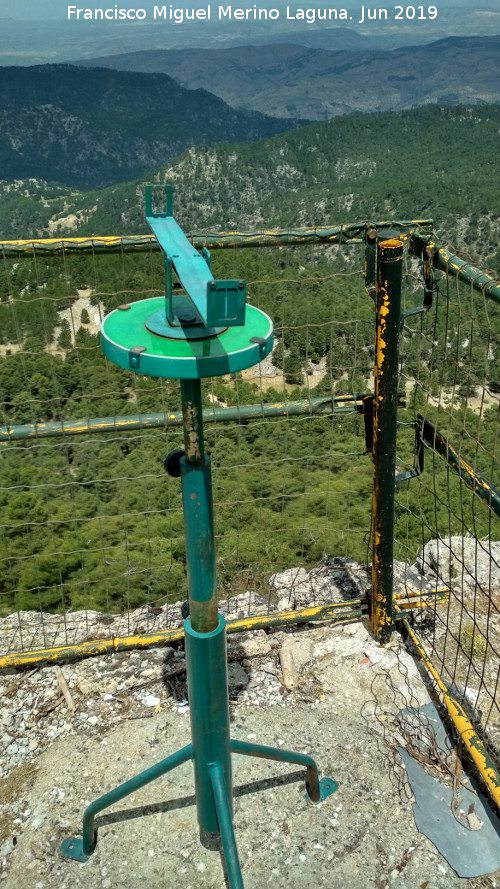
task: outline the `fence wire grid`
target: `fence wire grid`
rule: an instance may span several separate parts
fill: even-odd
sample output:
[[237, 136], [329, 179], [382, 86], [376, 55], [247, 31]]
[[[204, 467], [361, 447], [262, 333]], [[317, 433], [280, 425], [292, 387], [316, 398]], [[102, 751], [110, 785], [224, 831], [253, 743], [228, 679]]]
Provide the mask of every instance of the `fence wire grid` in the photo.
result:
[[[500, 671], [500, 524], [496, 490], [500, 483], [498, 432], [500, 393], [500, 306], [474, 285], [463, 283], [450, 265], [435, 274], [434, 304], [430, 312], [405, 320], [400, 340], [401, 386], [406, 395], [408, 409], [401, 413], [398, 435], [399, 472], [419, 466], [414, 437], [415, 424], [424, 429], [421, 474], [399, 485], [396, 504], [395, 547], [396, 573], [405, 584], [430, 589], [447, 588], [448, 600], [413, 617], [436, 668], [498, 758], [500, 747], [500, 700], [497, 693]], [[414, 267], [410, 263], [406, 280], [406, 299], [411, 305]]]
[[[7, 438], [0, 446], [0, 499], [1, 521], [0, 576], [3, 652], [69, 644], [87, 639], [136, 634], [179, 624], [179, 603], [186, 598], [185, 550], [179, 481], [165, 474], [162, 460], [171, 449], [182, 446], [179, 381], [151, 379], [118, 369], [102, 357], [97, 333], [103, 316], [115, 306], [165, 292], [162, 256], [152, 251], [137, 255], [33, 256], [14, 258], [4, 255], [0, 278], [0, 398], [4, 428], [39, 424], [28, 439]], [[352, 397], [370, 390], [372, 383], [374, 308], [364, 291], [362, 247], [339, 249], [312, 246], [294, 248], [226, 250], [212, 254], [213, 276], [245, 278], [250, 301], [272, 316], [275, 327], [275, 351], [264, 363], [234, 376], [203, 381], [203, 404], [212, 415], [205, 425], [206, 445], [212, 456], [219, 597], [232, 615], [244, 616], [276, 609], [283, 594], [269, 578], [291, 568], [311, 569], [327, 554], [365, 564], [369, 559], [371, 464], [365, 453], [362, 418]], [[88, 426], [94, 417], [108, 418], [108, 432], [73, 435], [65, 431], [73, 420]], [[140, 418], [162, 413], [167, 417], [155, 429], [141, 428]], [[284, 417], [264, 417], [262, 405], [284, 405]], [[63, 427], [58, 437], [42, 437], [41, 428], [60, 423]], [[318, 413], [317, 400], [337, 399], [333, 411]], [[127, 430], [120, 418], [138, 418], [138, 428]], [[247, 419], [249, 405], [257, 405], [252, 420]]]
[[[187, 595], [183, 525], [179, 484], [164, 473], [163, 457], [183, 442], [178, 381], [145, 378], [107, 363], [100, 352], [98, 332], [102, 316], [119, 305], [164, 292], [162, 256], [152, 249], [143, 253], [4, 256], [0, 270], [0, 399], [5, 436], [0, 446], [0, 600], [3, 652], [71, 644], [87, 639], [145, 633], [180, 624], [180, 605]], [[241, 374], [203, 381], [206, 443], [212, 457], [219, 598], [227, 615], [242, 617], [331, 600], [332, 588], [326, 584], [323, 601], [312, 579], [332, 570], [361, 578], [355, 590], [359, 596], [370, 586], [365, 568], [371, 559], [372, 468], [365, 438], [360, 396], [373, 392], [375, 306], [365, 290], [363, 244], [239, 249], [237, 245], [212, 253], [213, 276], [245, 278], [250, 301], [273, 317], [276, 341], [271, 357]], [[400, 337], [400, 395], [395, 540], [395, 591], [448, 589], [437, 605], [411, 613], [439, 671], [480, 727], [492, 750], [499, 752], [500, 716], [497, 692], [500, 663], [499, 596], [500, 530], [496, 489], [500, 484], [497, 441], [500, 394], [500, 308], [476, 283], [463, 284], [451, 266], [434, 273], [432, 306], [421, 314], [405, 314]], [[411, 251], [407, 240], [403, 311], [422, 305], [422, 264]], [[30, 424], [38, 424], [28, 437], [10, 434]], [[96, 418], [105, 418], [105, 432], [93, 428]], [[51, 426], [58, 435], [41, 435]]]

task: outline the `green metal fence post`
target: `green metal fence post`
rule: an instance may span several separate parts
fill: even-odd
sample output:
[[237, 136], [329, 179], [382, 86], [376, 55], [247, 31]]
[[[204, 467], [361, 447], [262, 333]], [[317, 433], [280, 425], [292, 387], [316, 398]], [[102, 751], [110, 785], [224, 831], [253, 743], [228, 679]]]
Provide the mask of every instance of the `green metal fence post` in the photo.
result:
[[398, 387], [398, 343], [400, 324], [403, 245], [399, 239], [392, 239], [378, 243], [377, 261], [376, 316], [376, 341], [374, 379], [373, 459], [372, 576], [371, 627], [376, 639], [382, 643], [389, 641], [392, 630], [393, 549], [395, 476]]

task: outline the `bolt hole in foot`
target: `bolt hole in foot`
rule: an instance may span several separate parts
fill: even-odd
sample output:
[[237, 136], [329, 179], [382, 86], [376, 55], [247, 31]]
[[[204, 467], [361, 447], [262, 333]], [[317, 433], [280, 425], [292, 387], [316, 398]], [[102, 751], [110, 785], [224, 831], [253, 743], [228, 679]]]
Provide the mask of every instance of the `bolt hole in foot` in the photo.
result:
[[332, 794], [338, 789], [338, 783], [333, 779], [327, 778], [323, 778], [320, 782], [320, 798], [321, 800], [325, 799]]
[[319, 783], [320, 797], [318, 801], [313, 801], [307, 792], [305, 797], [311, 805], [318, 805], [326, 799], [335, 792], [338, 788], [338, 783], [334, 779], [322, 778]]
[[83, 851], [83, 843], [82, 839], [72, 837], [65, 840], [60, 844], [59, 850], [63, 857], [68, 858], [74, 861], [86, 862], [90, 856]]

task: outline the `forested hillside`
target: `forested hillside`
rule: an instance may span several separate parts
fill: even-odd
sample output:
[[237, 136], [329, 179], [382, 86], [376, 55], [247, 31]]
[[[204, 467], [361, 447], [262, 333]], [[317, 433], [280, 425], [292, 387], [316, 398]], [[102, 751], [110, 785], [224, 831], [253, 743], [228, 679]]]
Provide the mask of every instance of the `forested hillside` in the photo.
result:
[[256, 112], [236, 110], [204, 89], [187, 90], [166, 75], [111, 71], [103, 68], [80, 68], [68, 65], [47, 65], [30, 67], [5, 67], [1, 69], [0, 90], [0, 168], [2, 178], [10, 181], [33, 177], [73, 187], [97, 188], [136, 177], [157, 166], [190, 146], [216, 142], [251, 142], [283, 131], [297, 124], [293, 121], [270, 118]]
[[[498, 263], [499, 196], [497, 189], [500, 108], [437, 108], [382, 115], [357, 115], [303, 128], [257, 144], [193, 148], [154, 174], [154, 180], [175, 185], [174, 213], [185, 229], [277, 227], [364, 219], [434, 217], [438, 234], [493, 266]], [[0, 443], [0, 607], [5, 614], [16, 607], [49, 609], [92, 607], [112, 612], [145, 601], [162, 603], [185, 593], [184, 547], [178, 482], [164, 476], [163, 459], [168, 450], [183, 443], [179, 427], [167, 429]], [[318, 562], [324, 552], [369, 561], [371, 470], [359, 413], [210, 424], [206, 441], [214, 462], [219, 586], [222, 595], [251, 588], [267, 591], [267, 577], [281, 568]], [[179, 385], [123, 372], [103, 360], [98, 341], [98, 316], [121, 304], [164, 291], [163, 264], [159, 253], [134, 255], [3, 258], [0, 270], [0, 405], [3, 426], [179, 410]], [[212, 273], [217, 277], [242, 277], [247, 281], [249, 299], [273, 317], [276, 338], [271, 373], [264, 379], [244, 375], [204, 383], [204, 406], [239, 405], [370, 391], [374, 356], [374, 309], [363, 288], [363, 251], [347, 246], [339, 250], [316, 248], [212, 251]], [[500, 485], [495, 454], [500, 383], [500, 321], [498, 307], [442, 276], [431, 312], [407, 320], [401, 340], [401, 369], [408, 410], [400, 412], [399, 455], [402, 466], [412, 466], [414, 416], [420, 407], [493, 484]], [[138, 181], [83, 195], [28, 181], [5, 186], [4, 237], [27, 236], [27, 206], [41, 229], [43, 218], [72, 217], [69, 233], [128, 234], [144, 232], [143, 183]], [[410, 559], [435, 532], [459, 532], [463, 522], [478, 536], [494, 535], [487, 507], [468, 504], [458, 483], [441, 463], [427, 464], [427, 489], [410, 482], [398, 511], [398, 534]], [[422, 302], [421, 270], [409, 257], [405, 285], [405, 308]], [[436, 502], [429, 477], [449, 500]]]
[[[173, 447], [183, 445], [179, 426], [164, 430], [124, 432], [0, 444], [1, 595], [4, 614], [14, 607], [50, 609], [88, 607], [112, 612], [147, 600], [157, 603], [178, 599], [185, 593], [184, 546], [178, 481], [164, 476], [163, 457]], [[219, 590], [224, 595], [253, 587], [266, 593], [268, 576], [280, 568], [317, 562], [324, 552], [368, 561], [371, 499], [371, 461], [366, 454], [362, 418], [355, 412], [330, 418], [306, 417], [209, 424], [205, 432], [214, 463]], [[145, 378], [105, 363], [89, 315], [163, 290], [163, 269], [160, 254], [6, 260], [1, 277], [0, 328], [4, 341], [0, 363], [0, 398], [4, 425], [180, 410], [178, 383]], [[212, 265], [216, 277], [241, 276], [248, 281], [249, 299], [271, 315], [275, 323], [274, 375], [263, 381], [245, 374], [203, 383], [204, 406], [239, 405], [369, 391], [372, 385], [374, 305], [364, 292], [360, 251], [338, 272], [321, 249], [280, 249], [213, 252]], [[500, 482], [488, 456], [495, 449], [497, 408], [482, 406], [481, 452], [474, 445], [479, 416], [463, 405], [485, 381], [492, 394], [500, 389], [500, 321], [495, 305], [480, 311], [469, 289], [463, 288], [459, 312], [449, 310], [443, 281], [435, 312], [407, 321], [402, 341], [403, 379], [409, 383], [407, 412], [401, 411], [399, 454], [402, 464], [412, 465], [414, 412], [435, 394], [454, 398], [452, 439], [496, 485]], [[450, 518], [446, 507], [409, 484], [401, 517], [407, 554], [414, 556], [423, 544], [423, 521], [459, 532], [459, 518]], [[491, 533], [487, 507], [467, 507], [457, 480], [450, 497], [458, 517], [461, 513], [478, 534]], [[410, 267], [404, 295], [407, 307], [421, 302], [421, 290]], [[451, 413], [429, 403], [426, 414], [447, 432]], [[428, 468], [444, 491], [450, 484], [445, 465]], [[434, 343], [449, 344], [449, 359], [439, 361]], [[80, 310], [82, 292], [89, 293], [89, 310]]]
[[[500, 152], [500, 106], [489, 106], [483, 109], [451, 108], [430, 108], [384, 114], [352, 115], [305, 127], [252, 145], [216, 145], [193, 148], [149, 176], [149, 181], [171, 182], [175, 190], [175, 215], [187, 230], [275, 227], [291, 227], [303, 224], [325, 224], [384, 218], [433, 218], [437, 231], [447, 242], [478, 257], [492, 267], [498, 267], [498, 222], [500, 215], [500, 195], [497, 188]], [[85, 194], [68, 195], [59, 213], [37, 201], [37, 232], [49, 231], [40, 224], [44, 210], [52, 221], [50, 233], [56, 233], [59, 218], [60, 232], [88, 234], [135, 233], [146, 232], [142, 195], [144, 179]], [[26, 237], [35, 233], [28, 223], [32, 205], [34, 189], [27, 181], [17, 186], [17, 211], [0, 199], [0, 236], [4, 238]], [[4, 186], [12, 199], [12, 185]]]

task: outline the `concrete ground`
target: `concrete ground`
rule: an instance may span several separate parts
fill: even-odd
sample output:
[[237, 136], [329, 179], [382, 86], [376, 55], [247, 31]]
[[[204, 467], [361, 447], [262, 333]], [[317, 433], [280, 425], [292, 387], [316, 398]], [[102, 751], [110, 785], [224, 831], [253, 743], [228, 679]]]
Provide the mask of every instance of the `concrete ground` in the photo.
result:
[[[402, 741], [394, 716], [401, 706], [425, 704], [429, 694], [410, 656], [395, 643], [381, 650], [360, 623], [277, 634], [279, 646], [274, 643], [275, 665], [282, 650], [288, 648], [296, 678], [284, 685], [281, 673], [269, 670], [270, 656], [241, 659], [251, 686], [258, 689], [260, 675], [277, 688], [258, 702], [243, 689], [231, 695], [231, 737], [310, 753], [316, 758], [320, 773], [338, 781], [338, 791], [314, 807], [305, 799], [304, 772], [294, 766], [233, 755], [235, 830], [245, 889], [263, 889], [267, 886], [303, 889], [393, 889], [483, 889], [500, 887], [500, 872], [472, 879], [460, 879], [426, 837], [415, 829], [410, 795], [391, 743]], [[17, 825], [9, 825], [16, 839], [3, 874], [4, 889], [137, 889], [142, 884], [151, 889], [227, 889], [222, 857], [217, 847], [207, 848], [199, 842], [191, 762], [137, 792], [98, 817], [98, 841], [95, 853], [85, 865], [62, 858], [57, 848], [64, 837], [81, 834], [82, 811], [90, 801], [190, 742], [189, 714], [185, 706], [158, 703], [145, 718], [134, 718], [133, 711], [117, 722], [89, 730], [83, 722], [75, 725], [11, 772], [3, 781], [4, 801], [22, 803]], [[78, 669], [95, 671], [97, 658]]]

